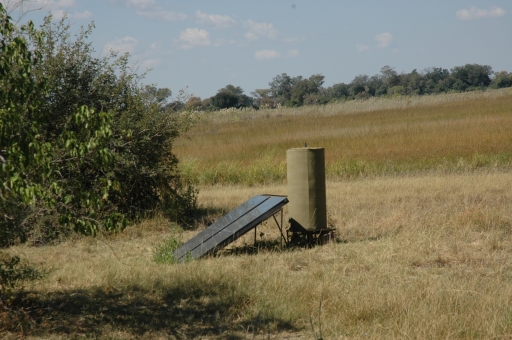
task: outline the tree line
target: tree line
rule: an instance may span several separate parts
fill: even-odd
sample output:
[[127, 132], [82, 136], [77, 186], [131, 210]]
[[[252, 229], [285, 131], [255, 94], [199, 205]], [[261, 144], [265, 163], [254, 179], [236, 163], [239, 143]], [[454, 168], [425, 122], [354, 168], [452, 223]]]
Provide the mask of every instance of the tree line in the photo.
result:
[[366, 99], [372, 97], [393, 97], [401, 95], [423, 95], [481, 90], [488, 88], [498, 89], [512, 86], [512, 74], [506, 71], [494, 72], [491, 66], [475, 64], [467, 64], [463, 66], [457, 66], [449, 70], [438, 67], [425, 68], [422, 72], [415, 69], [409, 73], [399, 73], [389, 66], [382, 67], [380, 73], [372, 76], [364, 75], [356, 76], [349, 84], [343, 83], [338, 83], [328, 87], [323, 86], [325, 77], [319, 73], [306, 78], [300, 76], [292, 77], [285, 73], [280, 74], [273, 78], [267, 89], [257, 89], [248, 96], [244, 92], [241, 87], [230, 85], [220, 89], [214, 96], [202, 100], [196, 96], [192, 96], [185, 102], [172, 104], [186, 110], [213, 111], [228, 108], [242, 108], [246, 107], [261, 108], [274, 108], [280, 106], [295, 107], [305, 105], [325, 104], [333, 102], [360, 99]]

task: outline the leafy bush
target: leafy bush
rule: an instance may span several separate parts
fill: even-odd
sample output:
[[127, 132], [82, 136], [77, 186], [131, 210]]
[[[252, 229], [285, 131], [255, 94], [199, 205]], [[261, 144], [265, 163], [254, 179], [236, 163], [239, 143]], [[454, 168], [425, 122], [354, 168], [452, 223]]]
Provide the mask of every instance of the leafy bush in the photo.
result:
[[27, 263], [16, 256], [12, 257], [6, 254], [0, 253], [0, 333], [4, 334], [3, 332], [7, 330], [21, 329], [25, 329], [35, 322], [29, 312], [32, 308], [30, 306], [30, 294], [27, 295], [22, 284], [27, 281], [35, 280], [42, 277], [44, 273], [33, 268]]
[[161, 264], [170, 263], [174, 263], [175, 261], [174, 257], [174, 253], [183, 243], [181, 236], [177, 237], [174, 234], [167, 239], [162, 242], [162, 244], [158, 245], [155, 250], [153, 256], [153, 260], [157, 263]]
[[[186, 222], [196, 208], [196, 191], [182, 180], [177, 169], [177, 159], [172, 152], [172, 143], [190, 124], [188, 117], [173, 111], [172, 107], [165, 104], [172, 91], [141, 84], [142, 78], [128, 66], [128, 54], [120, 57], [113, 54], [98, 58], [92, 56], [94, 51], [87, 39], [93, 28], [92, 24], [72, 39], [65, 18], [55, 25], [49, 16], [38, 31], [32, 23], [20, 28], [15, 27], [0, 4], [1, 43], [0, 84], [1, 117], [0, 126], [0, 161], [2, 165], [0, 176], [0, 247], [23, 241], [36, 231], [41, 241], [72, 229], [88, 234], [94, 234], [101, 230], [123, 229], [129, 219], [136, 219], [161, 210], [175, 221]], [[57, 221], [63, 226], [58, 228]]]
[[23, 261], [17, 256], [12, 257], [8, 256], [4, 258], [0, 258], [0, 292], [5, 298], [5, 294], [13, 289], [19, 288], [19, 284], [25, 281], [29, 281], [41, 278], [43, 274], [39, 271], [33, 268]]

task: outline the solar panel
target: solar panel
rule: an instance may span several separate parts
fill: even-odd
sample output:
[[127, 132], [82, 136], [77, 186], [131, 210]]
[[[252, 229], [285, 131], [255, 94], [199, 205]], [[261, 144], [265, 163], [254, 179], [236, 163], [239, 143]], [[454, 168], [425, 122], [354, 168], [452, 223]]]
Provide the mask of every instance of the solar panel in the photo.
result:
[[179, 262], [184, 262], [189, 258], [196, 259], [208, 254], [213, 253], [239, 238], [276, 213], [289, 201], [285, 196], [259, 195], [253, 197], [221, 218], [217, 221], [188, 241], [175, 251], [174, 256], [175, 260]]

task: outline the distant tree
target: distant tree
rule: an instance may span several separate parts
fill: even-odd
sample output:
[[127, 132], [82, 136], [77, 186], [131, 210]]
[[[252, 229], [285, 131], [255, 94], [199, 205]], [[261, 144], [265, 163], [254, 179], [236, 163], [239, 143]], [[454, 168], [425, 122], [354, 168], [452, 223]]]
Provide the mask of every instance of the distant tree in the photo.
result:
[[[288, 105], [295, 106], [300, 106], [304, 104], [304, 100], [306, 96], [313, 95], [317, 95], [320, 91], [321, 87], [324, 82], [324, 76], [320, 74], [310, 76], [307, 80], [300, 77], [293, 78], [292, 84], [291, 97]], [[316, 96], [317, 99], [315, 101], [320, 97]]]
[[285, 73], [283, 73], [275, 77], [272, 80], [269, 84], [272, 96], [277, 102], [285, 103], [291, 100], [292, 93], [292, 89], [294, 84], [294, 80], [289, 76]]
[[204, 99], [201, 102], [201, 106], [204, 110], [208, 111], [215, 110], [215, 108], [211, 103], [211, 98], [209, 97]]
[[257, 89], [253, 92], [251, 92], [251, 95], [256, 98], [258, 99], [263, 98], [270, 98], [272, 95], [272, 90], [270, 89]]
[[272, 108], [275, 106], [275, 102], [272, 98], [272, 93], [271, 89], [256, 89], [255, 91], [251, 92], [252, 97], [254, 98], [253, 103], [256, 107], [267, 108]]
[[211, 105], [217, 108], [221, 109], [234, 107], [235, 108], [250, 107], [253, 103], [253, 99], [245, 94], [242, 88], [238, 86], [236, 87], [232, 85], [228, 85], [225, 87], [220, 89], [216, 95], [211, 98]]
[[424, 79], [423, 94], [432, 94], [436, 93], [445, 92], [451, 88], [445, 82], [448, 78], [450, 74], [447, 69], [438, 68], [434, 67], [425, 68], [422, 73]]
[[451, 70], [450, 77], [454, 80], [453, 89], [459, 91], [463, 91], [471, 87], [475, 88], [480, 87], [485, 87], [489, 86], [491, 82], [492, 67], [487, 65], [469, 64], [464, 65], [466, 66], [461, 66], [455, 67]]
[[303, 104], [306, 105], [318, 105], [325, 104], [329, 102], [329, 98], [325, 95], [320, 93], [309, 93], [311, 94], [306, 94], [303, 99]]
[[501, 71], [496, 73], [491, 83], [491, 87], [494, 88], [501, 88], [512, 87], [512, 73], [508, 73], [507, 71]]
[[191, 96], [184, 105], [184, 109], [187, 110], [193, 111], [195, 110], [199, 110], [203, 108], [201, 98], [196, 96]]
[[168, 98], [170, 98], [172, 94], [171, 90], [167, 88], [158, 88], [152, 85], [147, 85], [143, 87], [143, 92], [146, 96], [146, 100], [157, 104], [163, 106], [168, 103], [167, 102]]
[[237, 106], [238, 102], [238, 96], [227, 92], [220, 92], [215, 95], [216, 96], [211, 97], [211, 105], [220, 109], [235, 107]]
[[380, 71], [382, 75], [382, 79], [385, 86], [389, 88], [395, 86], [400, 85], [400, 77], [394, 69], [394, 68], [391, 67], [387, 65], [383, 67], [382, 67]]
[[232, 94], [236, 96], [240, 96], [243, 95], [244, 91], [243, 90], [240, 86], [236, 86], [236, 87], [230, 84], [227, 85], [227, 86], [218, 90], [219, 94], [221, 92]]
[[351, 93], [351, 95], [356, 96], [360, 94], [365, 92], [366, 89], [364, 85], [360, 84], [361, 85], [352, 85], [350, 89]]
[[430, 68], [425, 68], [423, 72], [424, 76], [425, 76], [426, 80], [431, 80], [435, 83], [437, 83], [448, 78], [450, 74], [448, 70], [446, 69], [432, 67]]
[[397, 85], [387, 89], [387, 94], [391, 96], [405, 95], [406, 93], [406, 92], [405, 88], [401, 85]]
[[370, 77], [367, 75], [358, 75], [351, 81], [350, 86], [360, 86], [364, 87], [368, 82]]
[[411, 95], [415, 94], [418, 95], [423, 94], [425, 83], [425, 77], [419, 73], [414, 69], [411, 73], [402, 75], [401, 84], [404, 88], [406, 94]]
[[326, 89], [326, 94], [329, 98], [333, 99], [331, 98], [339, 99], [348, 97], [350, 94], [348, 85], [343, 83], [338, 83]]
[[386, 65], [381, 68], [380, 73], [372, 76], [362, 74], [357, 76], [348, 84], [340, 83], [323, 89], [324, 76], [317, 74], [306, 79], [301, 76], [293, 77], [283, 73], [273, 78], [269, 84], [270, 88], [265, 90], [258, 90], [252, 93], [257, 105], [273, 106], [278, 103], [290, 106], [296, 106], [334, 101], [342, 98], [353, 99], [364, 99], [372, 96], [393, 95], [417, 95], [447, 92], [454, 90], [459, 91], [486, 87], [490, 85], [495, 88], [508, 87], [512, 76], [506, 72], [497, 73], [492, 79], [493, 72], [490, 66], [474, 64], [468, 64], [464, 66], [455, 67], [451, 70], [435, 67], [426, 68], [420, 72], [415, 68], [409, 73], [397, 73], [393, 67]]

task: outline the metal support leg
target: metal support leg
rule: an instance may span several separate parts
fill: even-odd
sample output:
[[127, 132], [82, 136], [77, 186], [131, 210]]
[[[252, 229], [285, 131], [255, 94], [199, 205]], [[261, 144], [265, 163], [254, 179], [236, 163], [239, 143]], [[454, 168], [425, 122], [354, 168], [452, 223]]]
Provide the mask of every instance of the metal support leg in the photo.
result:
[[273, 216], [274, 220], [276, 223], [280, 232], [281, 237], [280, 238], [280, 242], [282, 248], [282, 242], [284, 239], [286, 244], [287, 244], [287, 240], [284, 235], [283, 232], [282, 228], [283, 224], [283, 211], [281, 208], [281, 226], [278, 222], [275, 216], [275, 213]]

